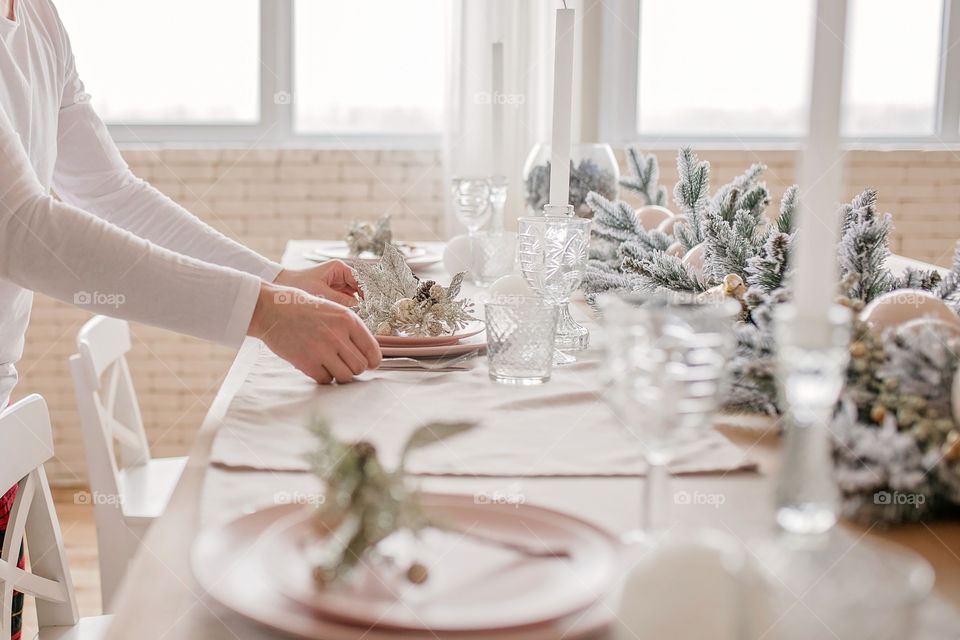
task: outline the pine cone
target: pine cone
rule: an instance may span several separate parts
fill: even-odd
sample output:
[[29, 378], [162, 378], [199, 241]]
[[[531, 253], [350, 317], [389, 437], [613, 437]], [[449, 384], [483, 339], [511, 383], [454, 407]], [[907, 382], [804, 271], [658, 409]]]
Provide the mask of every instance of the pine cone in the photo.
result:
[[418, 287], [415, 295], [414, 300], [419, 303], [424, 301], [430, 298], [430, 289], [437, 283], [432, 280], [421, 281]]

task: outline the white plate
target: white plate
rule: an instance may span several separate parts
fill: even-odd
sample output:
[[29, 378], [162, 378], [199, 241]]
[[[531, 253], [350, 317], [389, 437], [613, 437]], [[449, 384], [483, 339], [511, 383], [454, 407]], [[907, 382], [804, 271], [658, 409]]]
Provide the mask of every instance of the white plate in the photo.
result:
[[403, 568], [385, 562], [363, 561], [355, 567], [346, 585], [322, 588], [313, 580], [311, 556], [325, 527], [308, 508], [277, 522], [263, 537], [262, 558], [265, 575], [287, 597], [328, 617], [367, 627], [385, 627], [422, 631], [475, 631], [517, 627], [554, 620], [584, 608], [604, 596], [616, 573], [617, 547], [612, 538], [590, 524], [562, 513], [523, 504], [478, 504], [472, 495], [422, 494], [424, 512], [457, 529], [541, 548], [561, 548], [571, 555], [563, 558], [528, 558], [514, 551], [455, 533], [426, 529], [419, 545], [392, 538], [382, 541], [381, 549], [393, 542], [400, 554], [411, 554], [430, 569], [427, 581], [415, 585], [405, 579]]
[[487, 345], [485, 333], [480, 333], [453, 344], [434, 346], [396, 347], [381, 347], [381, 354], [386, 357], [438, 357], [468, 353], [485, 350]]
[[380, 335], [374, 336], [381, 347], [396, 347], [400, 348], [453, 345], [483, 332], [485, 328], [482, 323], [473, 322], [468, 325], [458, 332], [451, 334], [445, 334], [437, 336], [390, 336]]
[[[364, 257], [350, 256], [346, 243], [342, 241], [319, 242], [313, 247], [304, 252], [304, 257], [312, 261], [323, 262], [336, 259], [352, 264], [358, 262], [375, 263], [379, 261], [381, 257], [371, 255]], [[404, 243], [400, 243], [400, 247], [407, 263], [411, 268], [427, 266], [438, 263], [443, 259], [441, 254], [432, 252], [423, 247]]]
[[[224, 525], [206, 530], [197, 537], [192, 549], [192, 568], [197, 581], [214, 600], [235, 614], [264, 626], [298, 638], [334, 640], [394, 640], [400, 635], [397, 630], [358, 626], [337, 621], [320, 615], [311, 608], [305, 607], [282, 595], [265, 575], [261, 553], [270, 553], [261, 535], [277, 521], [303, 509], [302, 505], [284, 504], [243, 515]], [[573, 640], [587, 636], [592, 637], [610, 627], [615, 606], [607, 602], [598, 602], [587, 609], [544, 624], [499, 630], [495, 636], [497, 640]], [[490, 631], [442, 634], [444, 639], [473, 640], [490, 640]], [[438, 640], [439, 636], [434, 632], [407, 631], [400, 636], [408, 640]]]

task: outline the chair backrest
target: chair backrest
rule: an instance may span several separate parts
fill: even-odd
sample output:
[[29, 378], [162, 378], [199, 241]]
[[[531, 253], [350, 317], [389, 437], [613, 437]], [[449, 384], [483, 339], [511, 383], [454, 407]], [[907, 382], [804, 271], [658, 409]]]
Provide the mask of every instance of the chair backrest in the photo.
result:
[[117, 487], [103, 484], [96, 476], [100, 470], [109, 469], [115, 486], [118, 469], [145, 464], [150, 460], [149, 447], [135, 391], [125, 355], [131, 348], [129, 325], [125, 321], [98, 315], [84, 325], [77, 337], [78, 354], [71, 357], [70, 364], [91, 474], [91, 486], [92, 490], [115, 494]]
[[[0, 638], [10, 638], [13, 592], [18, 591], [35, 597], [39, 627], [76, 625], [79, 619], [74, 589], [66, 560], [61, 532], [43, 465], [53, 454], [53, 441], [47, 407], [43, 397], [33, 394], [0, 413], [0, 492], [5, 492], [16, 484], [17, 490], [0, 551]], [[31, 571], [17, 568], [21, 546], [25, 542]]]

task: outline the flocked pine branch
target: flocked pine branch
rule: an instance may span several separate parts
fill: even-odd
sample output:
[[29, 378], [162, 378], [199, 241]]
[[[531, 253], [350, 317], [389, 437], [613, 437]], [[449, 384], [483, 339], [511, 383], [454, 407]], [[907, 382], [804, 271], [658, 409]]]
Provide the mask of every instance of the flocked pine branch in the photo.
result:
[[799, 185], [792, 185], [785, 191], [781, 200], [780, 213], [776, 220], [776, 225], [779, 232], [784, 233], [792, 233], [794, 226], [793, 221], [799, 205]]
[[943, 277], [939, 271], [932, 269], [928, 270], [911, 267], [907, 267], [901, 276], [897, 277], [892, 285], [891, 289], [908, 288], [921, 289], [929, 291], [935, 290], [942, 281]]
[[762, 251], [748, 260], [746, 284], [750, 287], [758, 287], [767, 292], [773, 291], [783, 286], [788, 267], [788, 258], [790, 247], [790, 236], [786, 233], [777, 231], [769, 233], [764, 244]]
[[944, 277], [937, 287], [936, 293], [947, 302], [956, 306], [960, 305], [960, 242], [958, 242], [954, 252], [953, 262], [951, 271]]
[[659, 174], [658, 160], [654, 154], [645, 155], [636, 146], [629, 146], [626, 151], [627, 166], [631, 173], [631, 177], [624, 177], [620, 179], [620, 184], [627, 189], [636, 193], [642, 197], [645, 205], [653, 205], [666, 206], [667, 191], [665, 186], [658, 186]]
[[876, 190], [872, 188], [867, 188], [855, 197], [849, 204], [844, 204], [841, 208], [841, 236], [846, 233], [849, 225], [858, 218], [864, 217], [871, 218], [876, 214], [877, 194]]
[[703, 223], [712, 205], [709, 195], [709, 178], [710, 164], [706, 161], [700, 161], [690, 147], [680, 149], [677, 162], [679, 179], [674, 190], [675, 202], [682, 213], [687, 216], [687, 221], [676, 224], [678, 238], [688, 249], [703, 241]]
[[664, 251], [672, 242], [671, 238], [659, 230], [653, 229], [648, 231], [643, 228], [632, 206], [623, 201], [612, 202], [597, 193], [590, 193], [587, 198], [587, 202], [594, 214], [591, 230], [592, 237], [615, 242], [638, 242], [650, 249]]
[[636, 277], [613, 268], [603, 262], [589, 261], [583, 277], [583, 284], [584, 296], [588, 304], [594, 306], [599, 295], [614, 291], [631, 291], [640, 287]]
[[842, 278], [852, 274], [858, 278], [849, 293], [850, 297], [868, 302], [877, 296], [890, 290], [894, 283], [894, 278], [884, 264], [889, 256], [888, 238], [892, 228], [892, 219], [889, 213], [881, 216], [876, 213], [876, 192], [868, 188], [842, 209], [843, 221], [843, 232], [839, 248], [839, 259]]
[[705, 290], [705, 286], [688, 267], [678, 257], [662, 252], [648, 253], [640, 255], [635, 255], [622, 249], [623, 257], [621, 268], [624, 272], [636, 274], [643, 277], [642, 283], [649, 289], [664, 288], [674, 291], [699, 293]]
[[712, 281], [720, 282], [727, 274], [736, 274], [746, 282], [748, 278], [748, 261], [762, 250], [762, 236], [759, 232], [759, 220], [746, 210], [741, 208], [729, 222], [718, 215], [709, 216], [704, 224], [705, 273], [708, 284]]
[[769, 203], [769, 195], [765, 183], [757, 182], [767, 166], [760, 163], [755, 163], [745, 172], [739, 176], [732, 182], [719, 188], [713, 199], [713, 208], [725, 220], [731, 222], [738, 210], [746, 210], [756, 217], [761, 217]]
[[634, 210], [628, 203], [621, 201], [613, 202], [595, 192], [590, 192], [586, 198], [586, 202], [594, 214], [591, 226], [591, 233], [593, 237], [617, 242], [621, 242], [634, 239], [643, 229]]

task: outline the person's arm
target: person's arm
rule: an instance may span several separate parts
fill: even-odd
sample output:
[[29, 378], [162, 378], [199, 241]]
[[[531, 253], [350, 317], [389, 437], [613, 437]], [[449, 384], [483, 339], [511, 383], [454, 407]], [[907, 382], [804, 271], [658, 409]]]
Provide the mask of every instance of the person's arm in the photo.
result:
[[41, 186], [19, 138], [4, 111], [0, 110], [0, 173], [4, 178], [0, 198], [0, 278], [95, 312], [148, 323], [231, 346], [238, 346], [246, 333], [260, 291], [261, 279], [237, 270], [216, 266], [163, 249], [69, 204], [57, 201]]
[[119, 152], [106, 127], [93, 109], [77, 72], [67, 36], [62, 33], [65, 56], [65, 85], [60, 106], [58, 136], [58, 155], [53, 178], [54, 189], [63, 200], [167, 249], [201, 260], [247, 272], [267, 281], [273, 281], [281, 271], [282, 267], [219, 232], [133, 174]]
[[0, 278], [93, 312], [146, 323], [237, 348], [246, 334], [262, 339], [268, 347], [319, 382], [346, 381], [366, 369], [380, 365], [379, 346], [359, 318], [345, 307], [292, 289], [265, 282], [251, 274], [197, 260], [157, 246], [87, 212], [53, 198], [40, 184], [19, 138], [4, 111], [0, 109], [0, 174], [5, 180], [0, 195]]

